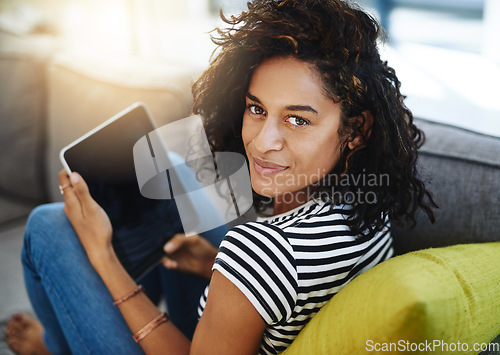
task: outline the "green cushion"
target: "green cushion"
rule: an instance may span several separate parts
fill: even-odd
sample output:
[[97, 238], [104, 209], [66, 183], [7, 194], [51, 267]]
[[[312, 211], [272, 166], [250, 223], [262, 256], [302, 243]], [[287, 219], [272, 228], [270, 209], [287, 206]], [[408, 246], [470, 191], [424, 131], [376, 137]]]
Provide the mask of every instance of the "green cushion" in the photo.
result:
[[382, 263], [356, 278], [337, 294], [309, 323], [285, 352], [286, 355], [301, 354], [359, 354], [394, 343], [393, 348], [411, 343], [415, 346], [439, 340], [448, 345], [449, 352], [444, 347], [434, 348], [439, 353], [452, 353], [454, 345], [465, 349], [465, 342], [469, 350], [463, 354], [480, 352], [472, 350], [474, 343], [488, 343], [500, 333], [500, 242], [490, 243], [457, 245], [448, 247], [422, 250], [402, 255]]

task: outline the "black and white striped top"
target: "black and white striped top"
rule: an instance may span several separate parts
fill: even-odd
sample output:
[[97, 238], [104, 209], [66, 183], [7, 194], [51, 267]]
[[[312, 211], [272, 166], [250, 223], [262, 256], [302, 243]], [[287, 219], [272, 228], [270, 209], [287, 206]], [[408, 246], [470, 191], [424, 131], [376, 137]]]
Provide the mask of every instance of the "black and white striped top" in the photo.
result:
[[[356, 276], [382, 261], [391, 257], [393, 253], [392, 242], [388, 225], [369, 240], [358, 238], [352, 233], [345, 222], [351, 211], [351, 206], [344, 205], [333, 208], [327, 202], [311, 202], [284, 214], [240, 225], [230, 230], [221, 244], [213, 269], [219, 271], [241, 290], [251, 302], [267, 324], [262, 340], [260, 354], [276, 354], [286, 349], [302, 329], [327, 301]], [[208, 292], [208, 286], [200, 300], [199, 315], [203, 312]]]

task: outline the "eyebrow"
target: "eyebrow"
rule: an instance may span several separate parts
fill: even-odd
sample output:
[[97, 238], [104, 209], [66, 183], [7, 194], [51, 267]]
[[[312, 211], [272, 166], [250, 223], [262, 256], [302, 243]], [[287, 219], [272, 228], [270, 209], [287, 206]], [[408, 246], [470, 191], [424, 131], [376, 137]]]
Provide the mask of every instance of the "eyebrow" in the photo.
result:
[[[287, 108], [285, 109], [292, 111], [304, 111], [311, 112], [317, 114], [319, 113], [312, 107], [308, 105], [290, 105], [285, 107]], [[260, 104], [262, 104], [260, 100], [256, 97], [253, 95], [249, 93], [247, 93], [246, 96], [251, 100], [256, 102]]]

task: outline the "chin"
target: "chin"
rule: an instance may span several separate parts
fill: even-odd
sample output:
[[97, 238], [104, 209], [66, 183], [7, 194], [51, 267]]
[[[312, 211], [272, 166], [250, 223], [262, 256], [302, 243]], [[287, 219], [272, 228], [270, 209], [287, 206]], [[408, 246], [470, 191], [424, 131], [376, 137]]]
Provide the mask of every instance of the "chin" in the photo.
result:
[[268, 188], [254, 187], [252, 187], [255, 193], [257, 193], [257, 194], [265, 197], [274, 198], [280, 194]]
[[274, 181], [275, 177], [269, 177], [260, 175], [255, 173], [254, 177], [251, 174], [252, 189], [258, 194], [262, 196], [273, 198], [291, 191], [291, 189], [284, 186], [278, 182]]

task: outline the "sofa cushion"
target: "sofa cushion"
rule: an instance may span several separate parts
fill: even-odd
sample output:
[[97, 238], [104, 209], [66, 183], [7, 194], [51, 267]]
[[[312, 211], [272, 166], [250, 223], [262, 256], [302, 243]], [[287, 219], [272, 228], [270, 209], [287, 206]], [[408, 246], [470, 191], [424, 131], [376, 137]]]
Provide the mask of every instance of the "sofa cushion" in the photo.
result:
[[393, 227], [396, 253], [401, 254], [409, 251], [432, 247], [437, 247], [465, 243], [500, 241], [500, 167], [500, 138], [493, 137], [438, 123], [421, 120], [417, 120], [417, 126], [426, 133], [426, 141], [419, 152], [419, 167], [423, 180], [427, 181], [439, 207], [436, 211], [436, 224], [430, 224], [428, 217], [421, 212], [418, 216], [417, 228], [412, 229]]
[[[399, 256], [382, 263], [356, 278], [328, 302], [302, 331], [286, 351], [285, 355], [302, 354], [358, 354], [388, 346], [383, 344], [396, 343], [392, 347], [431, 343], [438, 340], [451, 346], [464, 342], [470, 351], [463, 353], [479, 353], [472, 351], [474, 343], [488, 343], [500, 333], [500, 303], [498, 299], [500, 292], [500, 242], [462, 245], [422, 250]], [[453, 353], [440, 347], [434, 349], [438, 353]]]

